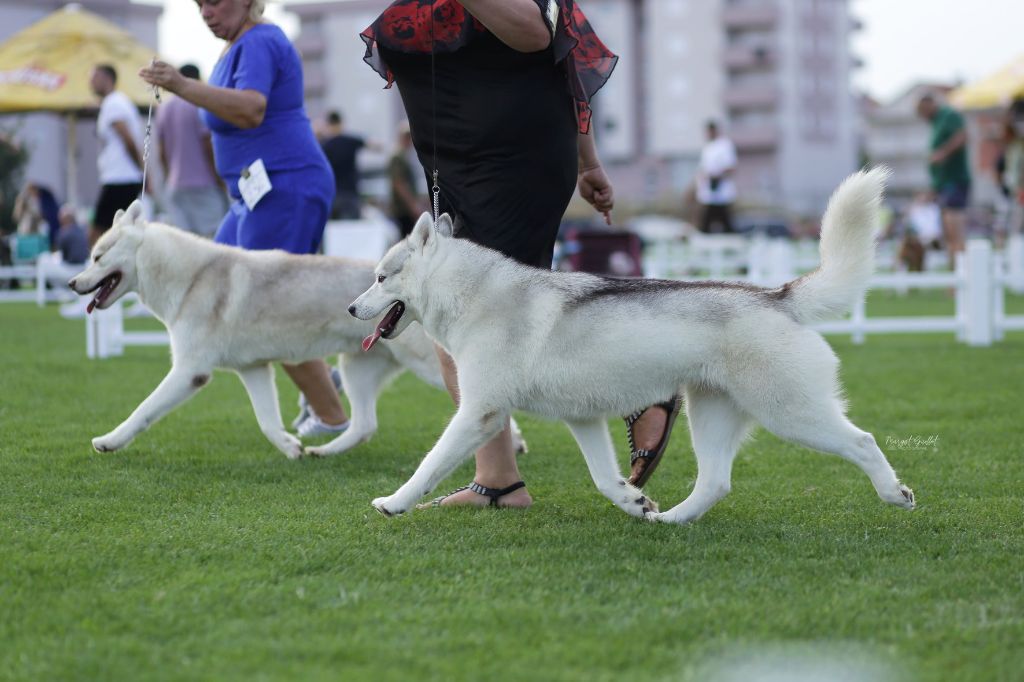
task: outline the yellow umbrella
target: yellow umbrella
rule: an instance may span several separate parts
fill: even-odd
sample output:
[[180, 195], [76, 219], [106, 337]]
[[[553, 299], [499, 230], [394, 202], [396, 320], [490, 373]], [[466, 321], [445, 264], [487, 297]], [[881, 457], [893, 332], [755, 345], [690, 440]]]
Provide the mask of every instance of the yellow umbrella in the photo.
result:
[[985, 109], [1008, 106], [1014, 98], [1024, 95], [1024, 54], [991, 75], [976, 82], [959, 88], [953, 91], [950, 96], [952, 103], [962, 109]]
[[44, 18], [13, 36], [0, 46], [0, 113], [46, 111], [67, 113], [68, 122], [68, 165], [67, 192], [70, 200], [77, 201], [76, 127], [75, 120], [78, 111], [98, 108], [98, 100], [89, 87], [90, 70], [97, 64], [109, 64], [118, 71], [118, 89], [139, 105], [146, 105], [152, 97], [151, 88], [136, 76], [138, 69], [153, 60], [154, 52], [118, 26], [76, 5], [69, 5]]
[[139, 105], [146, 105], [152, 96], [148, 86], [136, 76], [137, 71], [154, 57], [154, 52], [121, 28], [97, 15], [72, 5], [53, 13], [13, 36], [0, 46], [0, 113], [38, 111], [65, 112], [97, 107], [98, 103], [89, 86], [90, 73], [95, 64], [109, 63], [119, 72], [118, 89]]

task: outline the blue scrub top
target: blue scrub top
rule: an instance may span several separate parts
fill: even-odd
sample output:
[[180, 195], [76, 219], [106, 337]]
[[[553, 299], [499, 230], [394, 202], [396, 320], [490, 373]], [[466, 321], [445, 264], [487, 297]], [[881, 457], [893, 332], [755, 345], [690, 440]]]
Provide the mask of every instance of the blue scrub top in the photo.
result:
[[269, 172], [315, 169], [331, 175], [331, 170], [315, 137], [304, 108], [303, 76], [299, 55], [279, 27], [272, 24], [257, 24], [241, 36], [218, 61], [208, 82], [213, 86], [258, 91], [266, 97], [267, 106], [263, 122], [254, 129], [241, 129], [219, 118], [206, 110], [200, 110], [203, 120], [211, 131], [217, 170], [234, 198], [239, 198], [237, 183], [242, 169], [261, 158]]

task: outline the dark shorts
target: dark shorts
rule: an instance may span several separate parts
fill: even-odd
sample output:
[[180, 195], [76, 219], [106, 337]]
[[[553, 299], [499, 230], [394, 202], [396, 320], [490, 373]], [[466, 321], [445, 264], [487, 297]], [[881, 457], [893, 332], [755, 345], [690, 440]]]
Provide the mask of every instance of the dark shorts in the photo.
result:
[[108, 230], [112, 225], [115, 213], [119, 210], [127, 209], [134, 200], [139, 198], [142, 190], [142, 183], [132, 183], [128, 184], [111, 184], [102, 186], [95, 208], [92, 225], [101, 232]]
[[970, 184], [950, 184], [943, 187], [937, 191], [937, 201], [940, 207], [945, 208], [959, 210], [967, 207], [970, 193]]

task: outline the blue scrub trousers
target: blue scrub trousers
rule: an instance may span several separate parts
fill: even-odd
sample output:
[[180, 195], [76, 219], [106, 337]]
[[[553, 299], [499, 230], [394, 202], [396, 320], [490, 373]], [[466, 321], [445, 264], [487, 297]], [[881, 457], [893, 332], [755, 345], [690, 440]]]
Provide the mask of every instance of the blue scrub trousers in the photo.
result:
[[231, 188], [233, 201], [218, 230], [214, 239], [218, 243], [254, 250], [281, 249], [294, 254], [313, 254], [319, 250], [325, 226], [329, 217], [334, 193], [333, 179], [330, 173], [318, 167], [305, 170], [269, 172], [272, 189], [250, 210], [238, 196], [237, 184]]

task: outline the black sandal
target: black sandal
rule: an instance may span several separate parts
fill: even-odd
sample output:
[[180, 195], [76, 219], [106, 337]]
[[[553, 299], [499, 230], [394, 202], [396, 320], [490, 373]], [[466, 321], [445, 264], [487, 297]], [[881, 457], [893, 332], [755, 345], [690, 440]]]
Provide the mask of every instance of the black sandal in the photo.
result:
[[[666, 450], [675, 421], [680, 411], [682, 402], [681, 397], [677, 395], [668, 401], [645, 408], [623, 418], [627, 426], [627, 436], [631, 453], [630, 458], [631, 475], [629, 481], [632, 485], [642, 488], [654, 472]], [[650, 407], [661, 407], [667, 412], [667, 418], [662, 437], [657, 446], [654, 450], [636, 449], [632, 427]], [[632, 471], [640, 458], [647, 462], [645, 466], [636, 472]]]
[[519, 481], [504, 488], [490, 488], [479, 484], [474, 481], [471, 484], [455, 489], [444, 495], [437, 497], [431, 501], [431, 506], [436, 507], [441, 506], [442, 501], [453, 495], [468, 489], [478, 494], [490, 498], [489, 506], [497, 508], [499, 498], [526, 486], [525, 482]]

